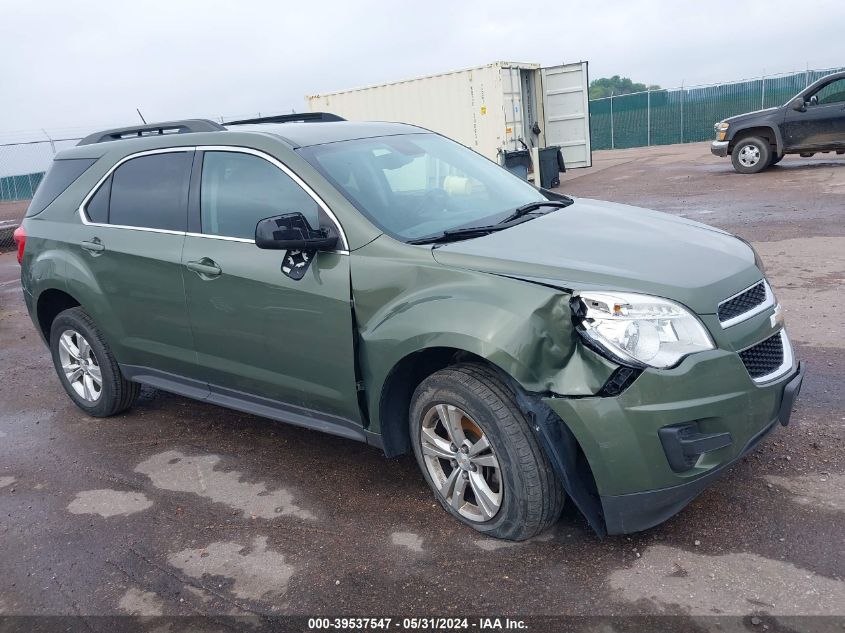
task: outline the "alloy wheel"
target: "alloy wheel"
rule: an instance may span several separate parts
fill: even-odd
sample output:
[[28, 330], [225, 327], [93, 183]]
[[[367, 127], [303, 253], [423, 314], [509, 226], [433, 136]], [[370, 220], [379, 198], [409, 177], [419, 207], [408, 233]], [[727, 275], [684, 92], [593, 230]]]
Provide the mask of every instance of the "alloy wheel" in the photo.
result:
[[482, 522], [492, 519], [500, 509], [503, 498], [503, 482], [500, 464], [487, 437], [479, 425], [462, 409], [448, 404], [437, 404], [429, 409], [423, 417], [420, 434], [420, 445], [425, 465], [437, 491], [449, 505], [461, 515], [471, 521]]
[[739, 151], [738, 162], [747, 168], [754, 167], [759, 161], [761, 157], [761, 153], [759, 148], [751, 144], [743, 145]]
[[73, 390], [83, 399], [87, 402], [92, 403], [98, 400], [102, 392], [102, 376], [99, 364], [90, 345], [84, 337], [75, 330], [65, 330], [59, 337], [59, 357], [63, 372]]

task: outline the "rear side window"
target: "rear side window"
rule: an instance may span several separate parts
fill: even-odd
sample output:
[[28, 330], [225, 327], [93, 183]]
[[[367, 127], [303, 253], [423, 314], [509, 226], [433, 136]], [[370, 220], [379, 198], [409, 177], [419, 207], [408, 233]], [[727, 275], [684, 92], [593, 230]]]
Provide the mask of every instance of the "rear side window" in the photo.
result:
[[95, 159], [61, 159], [54, 160], [52, 165], [39, 185], [26, 212], [27, 217], [40, 213], [62, 193], [97, 160]]
[[284, 172], [272, 163], [254, 155], [232, 152], [209, 151], [204, 153], [200, 199], [202, 232], [206, 234], [254, 239], [257, 221], [265, 218], [291, 212], [301, 212], [314, 229], [320, 226], [320, 209], [315, 200]]
[[89, 218], [92, 222], [99, 223], [108, 223], [109, 200], [111, 189], [111, 177], [109, 177], [99, 188], [93, 197], [89, 201], [86, 207], [86, 211]]
[[[89, 207], [96, 201], [94, 212], [102, 217], [103, 199], [96, 200], [98, 196], [108, 197], [108, 223], [115, 225], [182, 231], [186, 231], [188, 190], [193, 152], [182, 151], [143, 156], [129, 160], [118, 167], [91, 200]], [[89, 216], [95, 222], [91, 210], [87, 208]], [[110, 194], [103, 191], [110, 187]]]

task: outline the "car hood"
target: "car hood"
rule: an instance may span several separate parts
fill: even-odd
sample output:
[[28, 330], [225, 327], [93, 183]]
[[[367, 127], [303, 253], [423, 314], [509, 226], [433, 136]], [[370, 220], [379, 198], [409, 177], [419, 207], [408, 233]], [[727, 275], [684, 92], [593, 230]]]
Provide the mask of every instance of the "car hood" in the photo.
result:
[[735, 124], [759, 118], [767, 117], [771, 114], [777, 112], [778, 110], [782, 110], [783, 106], [778, 106], [741, 114], [723, 119], [722, 122], [726, 122], [730, 124]]
[[755, 264], [753, 252], [747, 244], [726, 232], [692, 221], [658, 212], [626, 205], [577, 198], [572, 205], [501, 231], [473, 239], [445, 244], [432, 250], [435, 259], [443, 265], [487, 272], [572, 290], [609, 289], [645, 293], [678, 301], [700, 314], [714, 314], [720, 301], [753, 284], [762, 277]]

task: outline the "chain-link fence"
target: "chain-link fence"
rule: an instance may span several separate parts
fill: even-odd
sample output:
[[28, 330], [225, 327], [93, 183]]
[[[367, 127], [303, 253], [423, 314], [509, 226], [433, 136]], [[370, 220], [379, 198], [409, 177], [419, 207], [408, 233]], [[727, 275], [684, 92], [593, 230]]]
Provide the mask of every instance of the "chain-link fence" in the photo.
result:
[[722, 119], [739, 114], [783, 104], [811, 83], [831, 73], [841, 71], [845, 68], [811, 70], [763, 77], [756, 79], [705, 86], [649, 91], [591, 100], [589, 104], [592, 149], [613, 149], [703, 141], [714, 137], [713, 125]]
[[79, 139], [62, 139], [30, 141], [12, 143], [0, 143], [0, 253], [14, 249], [13, 232], [18, 225], [55, 154], [62, 149], [75, 145]]

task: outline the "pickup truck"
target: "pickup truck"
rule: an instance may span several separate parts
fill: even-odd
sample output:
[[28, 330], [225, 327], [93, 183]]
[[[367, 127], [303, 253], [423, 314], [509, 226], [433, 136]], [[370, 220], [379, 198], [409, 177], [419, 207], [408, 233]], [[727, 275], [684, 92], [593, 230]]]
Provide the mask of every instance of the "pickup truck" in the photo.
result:
[[785, 104], [781, 106], [748, 113], [724, 119], [715, 125], [716, 139], [712, 144], [711, 151], [714, 155], [721, 157], [731, 156], [733, 166], [738, 173], [755, 174], [777, 163], [787, 154], [798, 154], [803, 157], [809, 157], [821, 152], [834, 152], [838, 155], [845, 154], [845, 71], [826, 76], [810, 85]]

